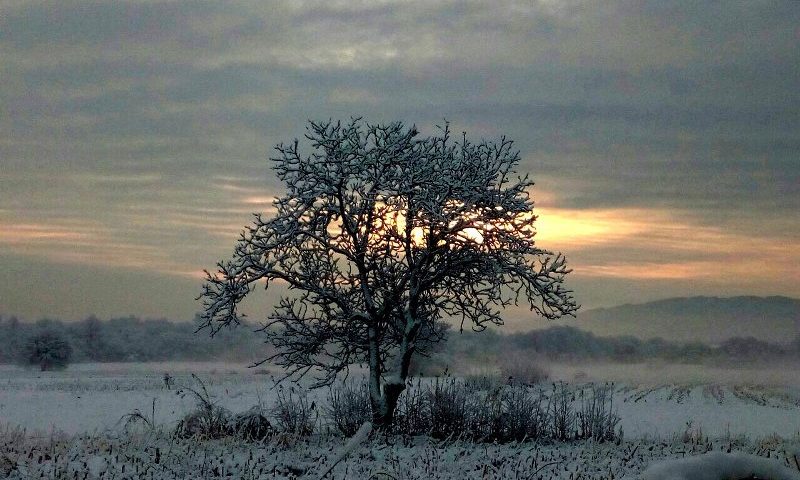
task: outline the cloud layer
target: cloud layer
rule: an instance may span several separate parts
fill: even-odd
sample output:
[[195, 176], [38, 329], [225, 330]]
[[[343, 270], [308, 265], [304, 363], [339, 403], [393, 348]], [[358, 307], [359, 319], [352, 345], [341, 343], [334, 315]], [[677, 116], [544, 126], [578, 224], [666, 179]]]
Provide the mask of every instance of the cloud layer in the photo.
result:
[[[132, 282], [185, 283], [228, 253], [251, 212], [269, 210], [271, 197], [280, 191], [266, 160], [273, 145], [302, 135], [306, 119], [362, 115], [372, 121], [403, 119], [428, 131], [445, 117], [474, 138], [506, 135], [516, 140], [524, 158], [522, 168], [536, 179], [541, 218], [541, 243], [571, 256], [578, 296], [588, 306], [695, 292], [726, 294], [754, 292], [800, 296], [797, 277], [800, 197], [800, 44], [800, 9], [792, 2], [714, 2], [626, 1], [594, 3], [548, 0], [517, 2], [265, 2], [79, 1], [4, 1], [0, 9], [0, 263], [14, 271], [91, 268], [110, 269]], [[56, 286], [13, 279], [0, 288], [0, 310], [35, 317], [48, 314], [121, 313], [114, 304], [135, 310], [137, 302], [126, 300], [127, 285], [102, 289], [106, 301], [71, 307], [66, 293], [42, 303], [36, 293]], [[189, 316], [198, 308], [191, 295], [172, 296], [170, 314]], [[86, 295], [93, 295], [97, 281], [81, 276]], [[153, 313], [142, 298], [141, 310]]]

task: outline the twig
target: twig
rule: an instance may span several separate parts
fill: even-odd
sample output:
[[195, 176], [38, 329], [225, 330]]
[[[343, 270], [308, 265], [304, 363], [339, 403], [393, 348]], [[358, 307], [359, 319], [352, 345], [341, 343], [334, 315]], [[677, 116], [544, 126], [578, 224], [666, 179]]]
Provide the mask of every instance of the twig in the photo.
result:
[[553, 461], [555, 462], [550, 462], [542, 465], [529, 476], [532, 477], [541, 471], [548, 466], [557, 465], [561, 463], [561, 461]]
[[394, 480], [399, 480], [394, 476], [387, 472], [383, 471], [379, 471], [372, 474], [368, 477], [368, 480], [370, 480], [374, 478], [377, 478], [377, 475], [383, 475], [390, 478]]

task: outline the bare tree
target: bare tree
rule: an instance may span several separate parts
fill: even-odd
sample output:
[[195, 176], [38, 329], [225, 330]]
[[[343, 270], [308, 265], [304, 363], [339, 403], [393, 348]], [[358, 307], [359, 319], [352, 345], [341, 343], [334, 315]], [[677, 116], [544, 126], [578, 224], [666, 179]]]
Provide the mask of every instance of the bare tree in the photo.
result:
[[435, 137], [419, 138], [415, 127], [408, 129], [401, 122], [374, 126], [355, 118], [347, 124], [310, 122], [305, 135], [312, 148], [310, 155], [301, 154], [299, 141], [278, 145], [274, 168], [288, 191], [274, 202], [277, 212], [269, 221], [256, 214], [254, 223], [241, 235], [231, 261], [218, 263], [218, 272], [208, 273], [202, 296], [204, 303], [203, 326], [215, 331], [239, 322], [238, 304], [259, 283], [285, 282], [291, 290], [266, 320], [263, 330], [278, 353], [266, 359], [288, 368], [287, 378], [314, 373], [316, 386], [328, 385], [352, 363], [366, 363], [369, 367], [369, 391], [374, 423], [380, 428], [391, 425], [398, 398], [404, 389], [412, 356], [423, 353], [442, 337], [442, 321], [455, 320], [478, 331], [490, 324], [501, 325], [503, 308], [523, 300], [536, 314], [550, 319], [573, 314], [578, 307], [562, 281], [568, 270], [564, 257], [535, 247], [533, 203], [528, 192], [533, 182], [514, 173], [520, 157], [508, 139], [472, 144], [465, 137], [454, 141], [446, 124]]

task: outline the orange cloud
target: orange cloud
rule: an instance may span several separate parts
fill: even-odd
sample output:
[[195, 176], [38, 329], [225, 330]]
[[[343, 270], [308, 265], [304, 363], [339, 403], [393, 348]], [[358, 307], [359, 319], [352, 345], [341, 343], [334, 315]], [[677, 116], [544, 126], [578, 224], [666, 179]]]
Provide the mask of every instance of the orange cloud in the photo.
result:
[[250, 205], [262, 205], [269, 206], [268, 208], [269, 210], [276, 198], [272, 196], [254, 195], [250, 196], [246, 196], [240, 200], [245, 204]]
[[[549, 207], [536, 209], [536, 241], [541, 248], [565, 252], [576, 275], [583, 277], [643, 280], [699, 281], [724, 287], [749, 288], [761, 285], [792, 286], [789, 291], [782, 287], [784, 293], [800, 295], [800, 244], [791, 238], [765, 235], [757, 231], [745, 234], [718, 226], [706, 225], [682, 212], [663, 209], [572, 209]], [[236, 194], [224, 206], [151, 210], [145, 206], [133, 207], [112, 225], [93, 220], [61, 218], [45, 221], [18, 220], [10, 210], [0, 211], [0, 248], [13, 254], [33, 256], [59, 262], [143, 270], [200, 279], [203, 267], [210, 268], [217, 259], [225, 257], [254, 210], [272, 210], [262, 203], [273, 199], [242, 191], [225, 189]]]
[[623, 210], [617, 209], [595, 210], [576, 210], [552, 208], [536, 208], [535, 212], [538, 217], [536, 221], [536, 240], [542, 244], [550, 244], [562, 246], [579, 248], [591, 245], [614, 242], [630, 237], [646, 229], [647, 225], [641, 219], [647, 216], [646, 212], [642, 210]]
[[44, 241], [52, 241], [56, 240], [67, 241], [75, 241], [89, 237], [86, 232], [73, 231], [65, 227], [34, 224], [9, 224], [0, 226], [0, 243], [15, 244], [26, 244]]
[[184, 276], [189, 275], [196, 276], [200, 269], [174, 261], [167, 250], [158, 246], [117, 239], [121, 234], [94, 222], [63, 219], [49, 223], [15, 223], [11, 220], [0, 217], [0, 246], [5, 246], [10, 253], [47, 259], [53, 262], [139, 269]]
[[746, 235], [717, 226], [708, 226], [665, 209], [595, 209], [577, 210], [550, 208], [537, 210], [537, 242], [542, 248], [563, 251], [572, 259], [571, 265], [576, 273], [583, 276], [640, 279], [700, 279], [713, 282], [744, 285], [760, 282], [775, 282], [800, 284], [800, 275], [795, 267], [800, 264], [800, 244], [783, 237], [760, 235], [756, 232]]

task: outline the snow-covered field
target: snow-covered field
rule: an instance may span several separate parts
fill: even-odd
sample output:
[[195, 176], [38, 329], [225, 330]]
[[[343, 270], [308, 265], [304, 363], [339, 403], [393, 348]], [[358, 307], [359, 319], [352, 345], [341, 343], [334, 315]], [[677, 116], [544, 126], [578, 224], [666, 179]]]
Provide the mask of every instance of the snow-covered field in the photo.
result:
[[[436, 442], [423, 438], [386, 438], [377, 437], [363, 444], [334, 468], [329, 478], [340, 479], [603, 479], [636, 478], [649, 467], [651, 474], [644, 477], [651, 480], [714, 478], [751, 478], [752, 472], [769, 472], [756, 478], [798, 480], [800, 475], [795, 465], [799, 454], [793, 446], [777, 442], [710, 442], [701, 444], [672, 442], [627, 441], [620, 444], [587, 442], [542, 444], [528, 443], [501, 445], [454, 442]], [[176, 439], [162, 433], [128, 435], [122, 438], [104, 437], [82, 437], [63, 439], [58, 436], [30, 439], [7, 432], [0, 435], [0, 477], [5, 472], [12, 479], [41, 478], [68, 479], [78, 478], [133, 479], [232, 478], [241, 479], [316, 478], [332, 464], [342, 447], [342, 442], [331, 438], [315, 438], [304, 440], [281, 437], [266, 443], [245, 443], [230, 440], [202, 441]], [[740, 477], [697, 476], [697, 471], [679, 463], [689, 459], [700, 465], [705, 474], [713, 470], [746, 472]], [[684, 477], [669, 474], [686, 471], [695, 473]]]
[[[106, 471], [104, 478], [159, 478], [210, 477], [230, 473], [235, 478], [280, 478], [304, 472], [318, 472], [335, 457], [343, 439], [332, 436], [315, 436], [308, 440], [280, 436], [265, 444], [249, 444], [229, 440], [200, 442], [172, 438], [168, 433], [180, 418], [195, 407], [195, 399], [178, 395], [176, 385], [193, 385], [192, 372], [204, 380], [216, 402], [234, 412], [241, 412], [259, 404], [268, 408], [275, 404], [277, 372], [243, 365], [215, 363], [76, 364], [61, 372], [44, 372], [0, 365], [0, 479], [4, 472], [3, 463], [20, 478], [63, 475], [67, 479], [90, 471], [90, 478]], [[453, 442], [436, 443], [420, 438], [373, 439], [334, 469], [334, 478], [471, 478], [609, 478], [637, 474], [654, 461], [714, 451], [753, 453], [771, 458], [777, 464], [791, 465], [800, 439], [800, 389], [768, 372], [736, 372], [684, 375], [668, 374], [642, 375], [645, 366], [603, 370], [572, 366], [550, 367], [554, 376], [576, 384], [614, 380], [614, 408], [620, 417], [624, 438], [617, 443], [515, 444], [502, 446]], [[122, 417], [137, 409], [161, 428], [149, 431], [126, 432]], [[326, 390], [312, 391], [310, 400], [325, 403]], [[174, 384], [167, 389], [164, 374], [169, 374]], [[778, 380], [757, 382], [774, 377]]]
[[[112, 431], [120, 427], [120, 417], [137, 409], [150, 415], [154, 412], [158, 424], [173, 424], [194, 407], [194, 398], [178, 396], [176, 387], [166, 388], [163, 374], [168, 373], [176, 384], [194, 385], [189, 374], [195, 373], [204, 380], [216, 402], [234, 412], [245, 411], [255, 405], [272, 406], [276, 395], [275, 380], [279, 374], [266, 368], [249, 368], [244, 364], [206, 363], [126, 363], [122, 364], [76, 364], [61, 372], [44, 372], [4, 365], [0, 367], [0, 423], [45, 432], [55, 430], [73, 434]], [[727, 436], [765, 437], [774, 434], [786, 438], [800, 435], [800, 389], [795, 386], [757, 385], [757, 375], [739, 384], [699, 383], [674, 375], [654, 375], [647, 383], [640, 378], [627, 382], [615, 377], [614, 407], [618, 412], [625, 438], [669, 439], [691, 428], [713, 438]], [[608, 379], [594, 372], [590, 378], [581, 370], [576, 374], [571, 369], [563, 372], [553, 369], [560, 377], [575, 384]], [[310, 391], [310, 400], [324, 401], [326, 390]]]
[[[44, 431], [56, 430], [71, 434], [104, 432], [119, 429], [121, 417], [137, 409], [150, 415], [154, 410], [157, 424], [173, 424], [194, 407], [195, 399], [178, 395], [178, 385], [195, 386], [190, 374], [197, 374], [207, 385], [215, 400], [235, 412], [247, 410], [260, 402], [269, 403], [274, 394], [274, 378], [266, 368], [250, 369], [244, 364], [212, 363], [122, 363], [74, 364], [64, 371], [47, 372], [4, 365], [0, 365], [0, 422], [33, 430]], [[174, 385], [168, 389], [163, 381], [166, 373], [172, 377]]]

